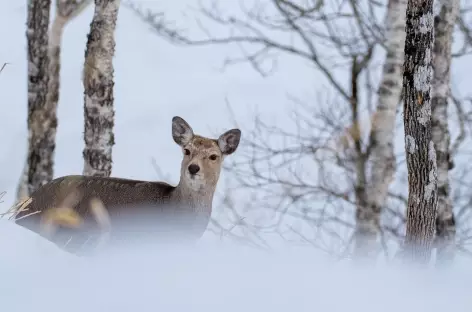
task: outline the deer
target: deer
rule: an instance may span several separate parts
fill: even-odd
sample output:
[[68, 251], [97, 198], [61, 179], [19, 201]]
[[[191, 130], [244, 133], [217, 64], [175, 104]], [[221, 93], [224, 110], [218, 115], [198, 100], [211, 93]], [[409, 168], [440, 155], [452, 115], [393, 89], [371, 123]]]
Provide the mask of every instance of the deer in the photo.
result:
[[106, 234], [107, 245], [125, 241], [133, 243], [141, 241], [143, 233], [158, 240], [167, 242], [167, 238], [175, 238], [175, 241], [192, 242], [199, 240], [206, 230], [211, 217], [213, 199], [225, 157], [234, 153], [238, 147], [242, 132], [238, 129], [228, 130], [215, 139], [194, 134], [193, 129], [183, 118], [176, 116], [172, 118], [172, 139], [182, 150], [182, 157], [179, 183], [174, 186], [162, 181], [146, 181], [112, 177], [73, 175], [59, 177], [40, 187], [21, 203], [14, 218], [15, 223], [28, 229], [53, 242], [62, 249], [75, 254], [84, 254], [95, 247], [97, 242]]

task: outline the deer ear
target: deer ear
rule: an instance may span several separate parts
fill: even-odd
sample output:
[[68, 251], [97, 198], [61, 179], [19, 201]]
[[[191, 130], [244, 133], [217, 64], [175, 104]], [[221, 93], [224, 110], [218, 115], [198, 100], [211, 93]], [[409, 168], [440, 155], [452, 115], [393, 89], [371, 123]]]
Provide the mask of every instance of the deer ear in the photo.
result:
[[178, 145], [183, 146], [189, 143], [193, 137], [194, 135], [193, 131], [189, 124], [183, 119], [180, 117], [176, 116], [172, 118], [172, 135], [174, 140]]
[[223, 154], [227, 155], [231, 154], [236, 151], [237, 148], [239, 144], [241, 135], [241, 131], [238, 129], [233, 129], [228, 131], [221, 135], [218, 139], [218, 145]]

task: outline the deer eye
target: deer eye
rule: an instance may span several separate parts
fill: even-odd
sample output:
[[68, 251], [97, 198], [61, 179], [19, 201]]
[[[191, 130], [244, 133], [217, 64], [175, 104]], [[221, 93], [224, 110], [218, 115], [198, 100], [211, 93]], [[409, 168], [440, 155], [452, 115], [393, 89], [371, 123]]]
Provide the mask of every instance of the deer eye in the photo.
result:
[[209, 158], [211, 159], [209, 160], [216, 160], [218, 156], [216, 154], [212, 154]]
[[184, 149], [185, 156], [186, 154], [187, 156], [190, 155], [190, 150], [188, 149]]

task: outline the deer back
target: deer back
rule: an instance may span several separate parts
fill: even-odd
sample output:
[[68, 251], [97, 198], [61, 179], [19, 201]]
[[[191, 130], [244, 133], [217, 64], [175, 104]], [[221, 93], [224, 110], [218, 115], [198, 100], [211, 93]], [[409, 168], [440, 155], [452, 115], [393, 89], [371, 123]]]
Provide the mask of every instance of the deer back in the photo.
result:
[[[91, 212], [91, 202], [95, 199], [100, 200], [111, 220], [111, 239], [122, 240], [127, 237], [135, 236], [139, 233], [155, 234], [159, 236], [167, 235], [171, 232], [185, 232], [193, 237], [199, 238], [206, 228], [209, 220], [209, 214], [197, 214], [184, 205], [174, 193], [176, 188], [164, 182], [153, 182], [115, 178], [80, 176], [65, 176], [54, 180], [40, 188], [32, 194], [29, 201], [16, 216], [16, 223], [40, 234], [42, 218], [51, 210], [63, 207], [72, 208], [83, 221], [79, 228], [62, 228], [49, 239], [62, 247], [67, 243], [69, 247], [63, 248], [75, 253], [92, 236], [100, 236], [102, 230]], [[74, 243], [69, 242], [72, 236]]]
[[[145, 204], [161, 205], [169, 202], [171, 194], [175, 187], [163, 182], [153, 182], [125, 179], [118, 178], [96, 177], [75, 175], [58, 178], [43, 186], [33, 193], [30, 198], [30, 203], [18, 214], [17, 218], [33, 213], [41, 214], [48, 209], [55, 208], [65, 204], [73, 206], [76, 211], [84, 218], [88, 218], [88, 204], [92, 198], [99, 198], [112, 216], [114, 214], [113, 210], [118, 207], [134, 204], [136, 205]], [[74, 199], [67, 203], [64, 202], [71, 194], [75, 194]]]

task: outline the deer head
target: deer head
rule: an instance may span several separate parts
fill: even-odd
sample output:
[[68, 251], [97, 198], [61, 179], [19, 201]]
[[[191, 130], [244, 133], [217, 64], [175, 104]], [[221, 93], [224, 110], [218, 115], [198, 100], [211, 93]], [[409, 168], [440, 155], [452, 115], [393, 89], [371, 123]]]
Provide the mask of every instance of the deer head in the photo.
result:
[[214, 189], [218, 181], [224, 157], [235, 152], [240, 142], [241, 131], [238, 129], [233, 129], [224, 133], [217, 139], [211, 139], [194, 134], [192, 129], [188, 123], [180, 117], [177, 116], [172, 119], [172, 135], [175, 142], [182, 148], [183, 158], [181, 166], [181, 176], [179, 185], [188, 188], [193, 191], [199, 192], [203, 192]]

